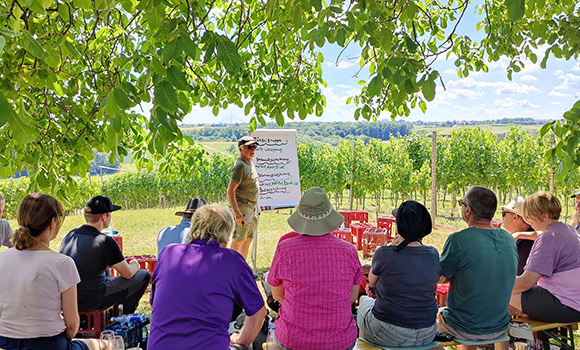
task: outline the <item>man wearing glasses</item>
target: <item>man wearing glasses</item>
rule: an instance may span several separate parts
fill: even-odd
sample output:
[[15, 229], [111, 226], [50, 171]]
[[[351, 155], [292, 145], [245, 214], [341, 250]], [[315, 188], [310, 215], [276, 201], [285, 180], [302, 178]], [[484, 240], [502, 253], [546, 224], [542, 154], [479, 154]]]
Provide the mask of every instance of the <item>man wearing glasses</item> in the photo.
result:
[[518, 276], [522, 274], [534, 241], [537, 236], [537, 232], [527, 223], [523, 220], [523, 207], [525, 200], [522, 196], [515, 196], [514, 199], [502, 207], [502, 211], [503, 225], [504, 229], [511, 233], [516, 241], [516, 243], [519, 259], [517, 271]]
[[[460, 201], [463, 218], [469, 228], [450, 234], [445, 244], [440, 259], [440, 264], [442, 277], [440, 282], [449, 281], [450, 285], [447, 301], [447, 307], [438, 314], [438, 330], [463, 340], [492, 340], [504, 335], [510, 323], [509, 303], [513, 286], [515, 281], [518, 259], [515, 241], [507, 231], [490, 226], [497, 207], [497, 197], [490, 189], [480, 186], [473, 186], [466, 193], [464, 199]], [[496, 343], [495, 349], [508, 349], [508, 342]], [[477, 347], [461, 345], [460, 349], [474, 349]]]
[[238, 144], [240, 155], [237, 159], [232, 170], [230, 182], [227, 189], [227, 195], [229, 203], [235, 215], [236, 227], [231, 244], [231, 248], [237, 251], [246, 259], [248, 251], [253, 238], [257, 232], [259, 210], [258, 206], [259, 188], [258, 175], [252, 161], [255, 154], [255, 150], [259, 145], [253, 137], [249, 136], [243, 136], [238, 140]]
[[7, 247], [12, 247], [11, 239], [13, 232], [11, 227], [8, 221], [2, 218], [5, 211], [5, 199], [2, 193], [0, 193], [0, 245], [3, 245]]

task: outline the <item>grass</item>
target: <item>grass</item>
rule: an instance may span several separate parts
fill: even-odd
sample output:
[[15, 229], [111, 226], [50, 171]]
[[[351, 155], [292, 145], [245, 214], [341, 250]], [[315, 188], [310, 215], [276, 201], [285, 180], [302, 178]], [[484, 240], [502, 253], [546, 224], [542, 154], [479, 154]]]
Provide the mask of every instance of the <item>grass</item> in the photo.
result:
[[[123, 254], [131, 255], [157, 254], [157, 234], [162, 227], [178, 224], [181, 218], [174, 215], [176, 211], [182, 210], [182, 207], [170, 209], [121, 210], [113, 213], [111, 226], [123, 236]], [[284, 234], [291, 230], [286, 221], [290, 214], [291, 210], [263, 211], [260, 216], [256, 270], [260, 274], [268, 270], [273, 257], [278, 239]], [[461, 218], [449, 218], [439, 217], [434, 231], [424, 239], [424, 244], [434, 246], [440, 253], [449, 234], [467, 227]], [[67, 217], [57, 237], [50, 243], [51, 249], [58, 251], [61, 241], [69, 231], [84, 224], [84, 217], [80, 215], [73, 215]], [[137, 311], [150, 315], [151, 309], [149, 302], [149, 291], [141, 300]], [[362, 264], [371, 263], [371, 258], [362, 258], [362, 252], [359, 251], [359, 257]], [[372, 224], [376, 224], [375, 215], [368, 215]], [[575, 331], [576, 341], [580, 343], [580, 331]], [[248, 262], [252, 267], [252, 249], [248, 256]], [[18, 226], [15, 220], [9, 220], [12, 227]], [[259, 288], [263, 294], [262, 286], [258, 283]]]
[[209, 153], [212, 154], [216, 152], [228, 153], [228, 149], [233, 146], [235, 147], [236, 146], [236, 142], [200, 142]]

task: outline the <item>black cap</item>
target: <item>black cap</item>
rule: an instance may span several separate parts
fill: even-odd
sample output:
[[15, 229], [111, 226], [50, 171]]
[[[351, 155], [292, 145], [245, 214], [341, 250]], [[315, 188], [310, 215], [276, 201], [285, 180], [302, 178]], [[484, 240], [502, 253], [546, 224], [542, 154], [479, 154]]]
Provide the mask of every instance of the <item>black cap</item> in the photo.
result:
[[114, 205], [109, 197], [103, 196], [95, 196], [88, 200], [86, 204], [90, 211], [85, 210], [85, 214], [102, 214], [115, 211], [121, 209], [121, 206]]
[[580, 196], [580, 192], [576, 192], [578, 193], [572, 195], [571, 198], [575, 198], [576, 196]]
[[240, 147], [247, 144], [255, 144], [259, 146], [259, 144], [254, 137], [250, 136], [242, 136], [238, 141], [238, 147]]
[[190, 199], [184, 211], [179, 211], [174, 214], [178, 216], [182, 216], [185, 214], [191, 214], [201, 207], [207, 204], [206, 200], [202, 198], [192, 198], [194, 199]]

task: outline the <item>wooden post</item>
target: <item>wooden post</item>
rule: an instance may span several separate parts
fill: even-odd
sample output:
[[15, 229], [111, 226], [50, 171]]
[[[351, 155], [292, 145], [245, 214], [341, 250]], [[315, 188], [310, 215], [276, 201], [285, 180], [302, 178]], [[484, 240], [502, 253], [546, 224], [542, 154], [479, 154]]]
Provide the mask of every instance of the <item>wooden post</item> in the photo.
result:
[[432, 139], [432, 156], [431, 161], [432, 161], [431, 165], [432, 169], [431, 174], [432, 181], [431, 182], [431, 211], [432, 223], [434, 228], [435, 224], [437, 213], [437, 197], [436, 176], [436, 172], [437, 150], [437, 132], [433, 130]]
[[[550, 178], [549, 189], [550, 193], [554, 194], [554, 173], [553, 164], [554, 166], [553, 160], [550, 166]], [[554, 147], [555, 142], [554, 138], [554, 134], [555, 133], [551, 132], [550, 142], [552, 150]]]
[[[353, 211], [353, 195], [354, 175], [355, 163], [356, 157], [356, 144], [352, 143], [353, 148], [353, 156], [351, 164], [352, 165], [351, 172], [351, 180], [349, 196], [349, 210]], [[351, 137], [351, 142], [352, 142], [352, 138]]]

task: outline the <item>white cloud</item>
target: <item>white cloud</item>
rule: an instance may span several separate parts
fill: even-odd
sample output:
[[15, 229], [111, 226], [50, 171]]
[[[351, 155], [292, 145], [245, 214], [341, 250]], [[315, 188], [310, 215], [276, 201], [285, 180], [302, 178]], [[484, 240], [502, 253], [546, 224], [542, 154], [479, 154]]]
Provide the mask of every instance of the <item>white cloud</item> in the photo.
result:
[[347, 89], [352, 88], [352, 86], [344, 84], [340, 83], [342, 84], [337, 84], [336, 87], [341, 88], [343, 88]]
[[550, 103], [553, 105], [561, 105], [561, 103], [557, 101], [554, 101]]
[[457, 70], [453, 69], [447, 69], [443, 71], [443, 74], [448, 75], [455, 75], [457, 74]]
[[507, 97], [507, 98], [495, 100], [493, 104], [495, 106], [493, 107], [504, 108], [525, 107], [537, 108], [541, 107], [539, 105], [535, 105], [531, 103], [527, 100], [525, 99], [519, 100], [515, 100], [509, 97]]
[[555, 76], [559, 76], [558, 77], [562, 75], [563, 75], [564, 72], [560, 69], [559, 69], [555, 71], [554, 71], [553, 75]]
[[324, 63], [327, 67], [331, 67], [341, 69], [345, 69], [353, 66], [354, 65], [353, 63], [342, 60], [337, 61], [339, 62], [324, 62]]
[[579, 72], [580, 70], [580, 63], [579, 63], [575, 65], [574, 65], [571, 70], [574, 71]]
[[563, 79], [563, 82], [561, 84], [554, 88], [554, 91], [564, 91], [564, 93], [568, 92], [572, 92], [572, 93], [580, 91], [580, 75], [576, 75], [572, 73], [567, 73], [569, 74], [562, 75], [558, 78]]
[[461, 87], [467, 89], [472, 89], [495, 88], [496, 94], [518, 94], [541, 93], [541, 91], [535, 87], [531, 85], [524, 84], [520, 84], [512, 81], [512, 82], [497, 81], [493, 82], [485, 81], [478, 81], [472, 78], [467, 78], [459, 80], [452, 80], [447, 83], [447, 87]]
[[548, 96], [555, 97], [569, 97], [572, 95], [565, 94], [554, 90], [552, 91], [548, 94]]
[[535, 76], [530, 74], [527, 74], [523, 76], [520, 79], [523, 81], [531, 82], [532, 81], [536, 81], [538, 80]]

